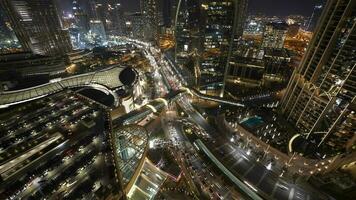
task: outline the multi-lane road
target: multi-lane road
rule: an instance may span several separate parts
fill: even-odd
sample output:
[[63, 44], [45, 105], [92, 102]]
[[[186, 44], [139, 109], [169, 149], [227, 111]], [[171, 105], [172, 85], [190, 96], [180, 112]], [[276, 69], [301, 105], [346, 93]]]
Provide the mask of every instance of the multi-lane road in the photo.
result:
[[[190, 120], [202, 128], [210, 137], [215, 139], [213, 141], [208, 143], [207, 145], [213, 154], [218, 158], [220, 162], [224, 164], [232, 174], [244, 182], [248, 186], [258, 194], [264, 198], [269, 199], [307, 200], [318, 199], [330, 199], [332, 198], [315, 190], [308, 185], [308, 189], [304, 189], [300, 184], [296, 184], [290, 181], [292, 180], [287, 180], [270, 170], [270, 166], [266, 166], [257, 161], [257, 159], [248, 151], [241, 149], [222, 134], [209, 125], [205, 118], [190, 104], [188, 96], [184, 96], [177, 101], [178, 105], [188, 114]], [[163, 70], [163, 76], [170, 82], [173, 89], [183, 83], [180, 80], [182, 76], [176, 76], [172, 79], [169, 78], [175, 70], [168, 70]], [[175, 66], [165, 66], [173, 68], [177, 66]]]

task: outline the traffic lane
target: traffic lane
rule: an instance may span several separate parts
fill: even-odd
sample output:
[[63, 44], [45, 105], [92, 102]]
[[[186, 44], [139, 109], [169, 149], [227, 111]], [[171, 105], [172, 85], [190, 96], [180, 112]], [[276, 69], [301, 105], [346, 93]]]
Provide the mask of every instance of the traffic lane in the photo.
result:
[[277, 199], [286, 199], [284, 200], [290, 199], [289, 196], [292, 190], [289, 186], [283, 183], [279, 182], [278, 182], [275, 187], [273, 197]]
[[[281, 180], [276, 184], [279, 179], [277, 175], [273, 172], [268, 170], [264, 166], [256, 162], [252, 162], [254, 157], [247, 159], [243, 157], [246, 157], [242, 154], [237, 154], [241, 151], [233, 151], [229, 145], [223, 145], [218, 148], [214, 148], [213, 152], [218, 155], [221, 154], [220, 150], [223, 149], [226, 151], [230, 151], [230, 154], [227, 154], [226, 158], [229, 157], [233, 159], [221, 159], [222, 163], [230, 168], [231, 172], [239, 175], [244, 178], [250, 183], [257, 184], [256, 186], [263, 192], [265, 192], [268, 196], [272, 196], [277, 199], [291, 199], [296, 198], [301, 200], [306, 199], [314, 199], [318, 200], [322, 198], [306, 193], [306, 191], [293, 184], [291, 184]], [[258, 176], [254, 176], [253, 173], [260, 174], [262, 178]], [[236, 160], [237, 155], [242, 156]], [[299, 195], [303, 193], [307, 195]], [[298, 193], [298, 197], [294, 196]]]
[[4, 174], [5, 173], [12, 168], [20, 163], [21, 163], [26, 160], [33, 155], [39, 152], [43, 149], [47, 147], [49, 145], [53, 143], [62, 137], [62, 135], [58, 133], [53, 135], [52, 136], [52, 137], [47, 140], [43, 142], [31, 149], [27, 152], [4, 164], [0, 166], [0, 174]]
[[[177, 130], [177, 124], [171, 120], [163, 120], [163, 128], [168, 138], [171, 138], [172, 142], [176, 143], [176, 147], [177, 152], [173, 152], [173, 155], [177, 158], [179, 166], [180, 166], [183, 172], [186, 176], [188, 183], [189, 186], [194, 193], [198, 194], [198, 190], [192, 178], [188, 169], [187, 168], [183, 158], [182, 151], [184, 151], [186, 147], [185, 148], [184, 142], [177, 142], [184, 140], [184, 137], [182, 136], [179, 127]], [[178, 146], [181, 148], [177, 148]]]
[[259, 182], [262, 177], [263, 179], [263, 175], [267, 173], [264, 169], [264, 166], [256, 165], [254, 165], [251, 170], [246, 174], [248, 175], [245, 175], [245, 177], [249, 183], [251, 183], [255, 185]]
[[[32, 194], [33, 194], [39, 190], [39, 189], [44, 187], [49, 183], [48, 180], [54, 180], [58, 178], [59, 176], [63, 175], [63, 172], [74, 164], [82, 159], [82, 158], [86, 155], [81, 153], [77, 153], [72, 157], [70, 159], [66, 160], [59, 166], [48, 172], [45, 176], [41, 177], [39, 181], [37, 182], [42, 182], [42, 184], [33, 184], [17, 196], [21, 199], [25, 199]], [[96, 146], [92, 143], [87, 146], [84, 150], [87, 154], [91, 154], [92, 153], [96, 150]]]
[[181, 126], [179, 130], [180, 134], [184, 135], [185, 140], [188, 147], [185, 150], [185, 155], [187, 158], [186, 160], [189, 166], [188, 169], [194, 177], [195, 181], [206, 194], [212, 198], [242, 199], [240, 194], [231, 188], [227, 188], [221, 185], [225, 185], [224, 181], [217, 176], [212, 173], [211, 169], [207, 167], [207, 165], [198, 155], [186, 135], [182, 133], [182, 127], [184, 123], [179, 121], [180, 126]]
[[266, 193], [267, 194], [272, 194], [275, 186], [278, 180], [269, 173], [267, 173], [263, 179], [261, 181], [258, 186], [261, 190], [262, 191]]
[[191, 118], [193, 121], [206, 131], [209, 135], [214, 136], [218, 136], [214, 133], [216, 133], [215, 129], [208, 124], [203, 116], [200, 115], [190, 104], [191, 103], [187, 103], [185, 99], [181, 98], [181, 99], [177, 101], [178, 103]]

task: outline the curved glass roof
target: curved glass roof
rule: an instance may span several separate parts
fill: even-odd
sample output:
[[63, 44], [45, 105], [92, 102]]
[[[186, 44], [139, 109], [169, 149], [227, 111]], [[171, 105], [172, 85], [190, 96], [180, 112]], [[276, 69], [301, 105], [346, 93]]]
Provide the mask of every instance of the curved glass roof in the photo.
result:
[[117, 159], [117, 166], [121, 172], [123, 185], [126, 186], [131, 179], [140, 162], [144, 155], [144, 152], [148, 142], [148, 137], [147, 132], [144, 127], [133, 125], [128, 126], [124, 126], [114, 130], [113, 138], [115, 150], [115, 152]]

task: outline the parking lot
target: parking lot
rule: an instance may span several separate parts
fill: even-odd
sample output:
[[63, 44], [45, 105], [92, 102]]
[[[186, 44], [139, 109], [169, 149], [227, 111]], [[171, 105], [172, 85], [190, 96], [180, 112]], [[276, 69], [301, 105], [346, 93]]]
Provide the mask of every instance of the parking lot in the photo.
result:
[[104, 109], [95, 103], [81, 97], [70, 91], [67, 91], [50, 96], [43, 99], [20, 106], [9, 113], [0, 114], [1, 124], [0, 152], [1, 194], [0, 199], [71, 199], [75, 198], [86, 199], [102, 198], [112, 194], [118, 194], [120, 190], [119, 186], [116, 182], [111, 155], [111, 150], [107, 144], [107, 139], [108, 120]]

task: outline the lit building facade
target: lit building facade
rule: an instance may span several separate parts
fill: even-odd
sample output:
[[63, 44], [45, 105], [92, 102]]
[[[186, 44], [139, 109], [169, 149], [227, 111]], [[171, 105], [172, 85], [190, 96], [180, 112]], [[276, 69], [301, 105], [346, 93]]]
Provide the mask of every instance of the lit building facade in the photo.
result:
[[288, 29], [288, 25], [284, 23], [268, 23], [270, 24], [266, 24], [264, 33], [263, 34], [263, 38], [262, 47], [275, 48], [283, 48], [285, 39], [287, 34]]
[[199, 0], [182, 0], [179, 6], [179, 10], [176, 14], [177, 18], [175, 24], [176, 50], [175, 48], [176, 60], [179, 64], [184, 64], [188, 55], [192, 53], [196, 50], [200, 48], [200, 30], [201, 28], [199, 23], [201, 18], [200, 13], [200, 7]]
[[319, 19], [322, 13], [324, 7], [326, 3], [326, 0], [319, 0], [314, 7], [313, 12], [308, 22], [306, 29], [309, 31], [314, 31], [317, 25]]
[[141, 1], [143, 5], [143, 15], [145, 16], [147, 24], [146, 23], [145, 30], [145, 39], [148, 41], [155, 41], [158, 39], [159, 29], [159, 19], [158, 12], [157, 1], [155, 0], [147, 0], [145, 1]]
[[214, 90], [221, 88], [222, 92], [224, 89], [224, 75], [227, 74], [228, 67], [235, 40], [242, 35], [247, 6], [247, 0], [225, 0], [221, 1], [207, 0], [202, 3], [202, 11], [204, 19], [204, 27], [202, 31], [203, 37], [203, 51], [201, 61], [200, 74], [201, 74], [199, 82], [201, 89]]
[[67, 30], [63, 30], [60, 19], [58, 15], [57, 9], [53, 0], [25, 0], [21, 1], [3, 0], [0, 4], [7, 16], [24, 51], [30, 51], [35, 54], [46, 55], [63, 55], [72, 50], [72, 48], [69, 35]]
[[245, 29], [244, 30], [244, 34], [253, 34], [258, 35], [263, 33], [263, 22], [255, 19], [251, 17], [247, 20], [247, 24]]
[[139, 13], [129, 13], [125, 15], [125, 19], [126, 19], [125, 23], [127, 36], [133, 38], [142, 40], [144, 37], [146, 23], [146, 19], [143, 14], [138, 12]]
[[262, 87], [266, 87], [272, 84], [274, 88], [278, 88], [287, 84], [289, 79], [291, 75], [292, 69], [289, 64], [291, 60], [291, 58], [287, 50], [285, 49], [264, 48], [264, 49], [250, 47], [248, 46], [240, 45], [237, 51], [235, 51], [230, 63], [228, 78], [228, 82], [233, 82], [235, 85], [246, 86], [246, 88]]
[[90, 23], [90, 29], [92, 34], [99, 39], [100, 43], [102, 43], [106, 42], [107, 38], [105, 28], [103, 23], [101, 22], [103, 21], [97, 20], [91, 20]]
[[73, 3], [73, 14], [75, 19], [75, 23], [78, 28], [80, 29], [83, 34], [88, 32], [90, 27], [89, 26], [89, 17], [82, 8], [79, 4], [77, 0], [74, 0]]
[[319, 147], [326, 146], [325, 150], [332, 154], [346, 151], [350, 151], [355, 148], [356, 116], [355, 112], [356, 104], [356, 71], [355, 67], [356, 63], [355, 51], [356, 41], [356, 20], [355, 12], [356, 2], [351, 0], [330, 0], [326, 5], [318, 24], [313, 38], [303, 59], [299, 67], [294, 72], [282, 101], [282, 111], [288, 120], [295, 125], [306, 138], [315, 138]]
[[162, 2], [162, 6], [163, 22], [163, 26], [167, 28], [171, 28], [175, 23], [176, 10], [177, 8], [178, 0], [165, 0]]

